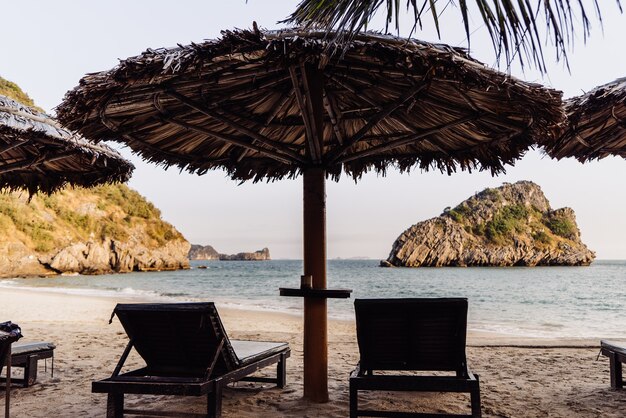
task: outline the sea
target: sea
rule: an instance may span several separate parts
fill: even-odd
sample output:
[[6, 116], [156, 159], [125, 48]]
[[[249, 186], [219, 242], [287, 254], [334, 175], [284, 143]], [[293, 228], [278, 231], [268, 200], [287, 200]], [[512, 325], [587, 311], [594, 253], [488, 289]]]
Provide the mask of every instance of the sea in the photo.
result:
[[[377, 260], [329, 260], [327, 264], [328, 288], [346, 288], [354, 290], [350, 299], [328, 299], [329, 318], [348, 320], [354, 319], [353, 302], [355, 298], [464, 297], [469, 300], [468, 329], [525, 337], [556, 338], [626, 338], [626, 260], [613, 261], [607, 260], [597, 261], [586, 267], [561, 267], [381, 268]], [[190, 270], [102, 275], [59, 276], [48, 278], [0, 279], [0, 288], [36, 289], [40, 291], [147, 301], [177, 302], [184, 301], [214, 301], [220, 307], [279, 312], [302, 316], [302, 298], [279, 296], [279, 287], [299, 287], [303, 266], [302, 260], [274, 260], [261, 262], [239, 261], [192, 261]]]

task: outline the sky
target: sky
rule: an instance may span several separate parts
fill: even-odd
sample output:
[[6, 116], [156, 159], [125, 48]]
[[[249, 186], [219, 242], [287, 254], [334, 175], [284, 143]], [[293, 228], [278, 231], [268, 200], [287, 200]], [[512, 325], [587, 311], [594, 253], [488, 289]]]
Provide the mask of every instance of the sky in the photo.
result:
[[[253, 20], [262, 28], [273, 29], [285, 26], [277, 23], [294, 9], [298, 1], [276, 0], [246, 0], [215, 1], [109, 0], [105, 2], [69, 0], [23, 0], [2, 3], [3, 31], [0, 46], [0, 76], [17, 83], [44, 109], [52, 114], [66, 92], [76, 86], [83, 74], [111, 69], [121, 59], [137, 55], [146, 49], [186, 44], [219, 37], [222, 29], [251, 28]], [[329, 258], [368, 257], [378, 259], [386, 258], [395, 239], [411, 225], [438, 215], [448, 206], [454, 206], [478, 191], [507, 182], [530, 180], [540, 185], [553, 208], [570, 207], [575, 210], [583, 241], [602, 259], [626, 259], [626, 188], [622, 186], [626, 175], [626, 160], [611, 157], [583, 165], [572, 159], [554, 161], [537, 150], [529, 153], [497, 178], [483, 172], [445, 174], [416, 170], [406, 175], [391, 170], [384, 178], [370, 172], [357, 183], [344, 175], [339, 182], [327, 181], [327, 253]], [[302, 257], [302, 178], [271, 183], [241, 184], [229, 179], [223, 171], [215, 171], [199, 176], [142, 162], [126, 148], [111, 144], [135, 164], [136, 170], [129, 184], [160, 208], [163, 218], [177, 227], [191, 243], [214, 246], [222, 254], [269, 248], [274, 259]], [[570, 71], [549, 52], [546, 57], [548, 74], [543, 76], [530, 68], [508, 67], [500, 62], [500, 69], [524, 80], [538, 82], [564, 92], [564, 97], [571, 97], [626, 75], [626, 55], [621, 52], [626, 30], [626, 15], [620, 14], [614, 2], [603, 2], [603, 28], [594, 20], [591, 38], [584, 44], [581, 30], [569, 55]], [[438, 40], [435, 29], [427, 25], [415, 36], [420, 39], [467, 47], [458, 11], [446, 11], [442, 17], [442, 38]], [[470, 51], [473, 56], [491, 66], [498, 66], [485, 30], [476, 12]], [[406, 14], [401, 21], [401, 35], [408, 33], [411, 25]], [[380, 17], [370, 24], [370, 29], [385, 29]]]

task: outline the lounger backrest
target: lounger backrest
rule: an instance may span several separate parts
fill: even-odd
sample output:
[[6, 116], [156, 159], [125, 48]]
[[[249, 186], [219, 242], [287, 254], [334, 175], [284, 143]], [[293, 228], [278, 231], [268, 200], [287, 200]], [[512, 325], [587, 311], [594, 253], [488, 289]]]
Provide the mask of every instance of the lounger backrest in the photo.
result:
[[468, 299], [456, 298], [441, 298], [439, 299], [356, 299], [355, 304], [358, 343], [361, 357], [360, 362], [362, 370], [429, 370], [456, 371], [462, 374], [467, 370], [465, 352]]
[[211, 375], [216, 376], [236, 368], [239, 362], [233, 351], [216, 309], [213, 303], [176, 303], [174, 304], [118, 304], [114, 311], [132, 342], [136, 350], [145, 361], [149, 371], [161, 374], [171, 373], [178, 376], [187, 375], [202, 377], [211, 366], [220, 341], [224, 342]]

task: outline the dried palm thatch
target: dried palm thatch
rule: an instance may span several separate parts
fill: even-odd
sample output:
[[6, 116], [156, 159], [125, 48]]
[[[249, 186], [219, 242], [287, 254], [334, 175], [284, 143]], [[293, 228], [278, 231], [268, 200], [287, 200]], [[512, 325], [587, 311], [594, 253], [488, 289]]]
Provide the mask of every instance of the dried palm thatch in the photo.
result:
[[49, 193], [67, 184], [89, 186], [109, 182], [128, 180], [134, 168], [132, 164], [123, 158], [114, 150], [102, 144], [94, 144], [79, 136], [64, 129], [55, 121], [48, 116], [9, 98], [0, 95], [0, 187], [12, 189], [25, 188], [32, 194], [38, 191]]
[[372, 168], [383, 175], [388, 165], [396, 165], [402, 172], [416, 165], [425, 170], [434, 168], [450, 173], [458, 169], [477, 169], [500, 173], [539, 139], [548, 142], [557, 135], [564, 117], [560, 92], [518, 80], [489, 68], [470, 58], [463, 49], [367, 33], [355, 36], [341, 55], [327, 56], [329, 38], [323, 33], [296, 31], [261, 32], [253, 30], [224, 31], [221, 39], [169, 49], [149, 50], [136, 57], [126, 59], [110, 71], [86, 75], [57, 109], [60, 121], [93, 140], [121, 140], [148, 160], [181, 167], [200, 174], [215, 168], [224, 168], [233, 179], [258, 181], [295, 177], [308, 167], [323, 167], [332, 179], [338, 179], [343, 170], [356, 179]]
[[622, 78], [596, 88], [583, 95], [566, 100], [565, 108], [568, 118], [567, 127], [559, 140], [546, 147], [548, 154], [555, 158], [574, 157], [583, 162], [595, 159], [600, 159], [610, 155], [617, 155], [626, 158], [626, 78]]

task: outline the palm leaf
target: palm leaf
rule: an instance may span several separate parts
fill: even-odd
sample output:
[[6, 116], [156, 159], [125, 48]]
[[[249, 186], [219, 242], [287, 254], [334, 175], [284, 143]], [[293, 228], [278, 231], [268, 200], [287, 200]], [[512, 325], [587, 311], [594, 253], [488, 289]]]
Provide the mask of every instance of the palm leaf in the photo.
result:
[[[590, 33], [591, 25], [588, 10], [592, 8], [597, 19], [602, 24], [599, 0], [474, 0], [483, 22], [491, 38], [494, 50], [499, 60], [503, 53], [507, 64], [518, 58], [523, 67], [525, 59], [532, 62], [538, 69], [545, 72], [544, 52], [541, 46], [545, 35], [551, 41], [556, 51], [557, 61], [563, 59], [567, 64], [567, 52], [575, 37], [575, 33], [581, 31], [585, 42]], [[366, 27], [381, 5], [385, 4], [387, 30], [390, 23], [395, 22], [395, 26], [398, 31], [401, 0], [302, 0], [295, 11], [284, 21], [310, 28], [323, 29], [329, 32], [336, 31], [336, 41], [349, 40], [356, 33]], [[440, 34], [439, 13], [437, 7], [441, 0], [407, 0], [406, 9], [412, 9], [415, 20], [415, 27], [422, 26], [423, 11], [429, 10], [438, 34]], [[469, 46], [471, 31], [470, 27], [467, 0], [460, 0], [457, 9], [461, 15]], [[621, 0], [615, 0], [618, 8], [622, 13]], [[442, 4], [449, 5], [454, 0], [444, 0]], [[546, 35], [539, 28], [545, 25]]]

